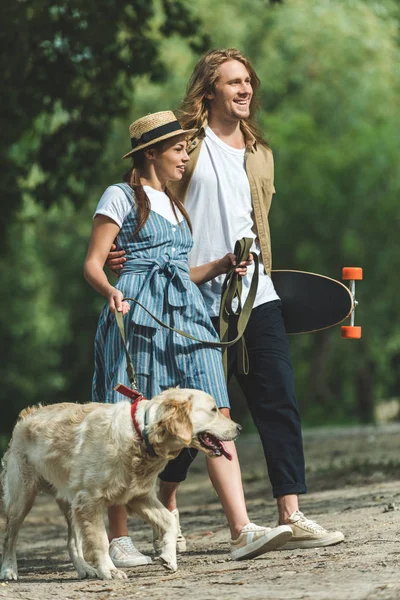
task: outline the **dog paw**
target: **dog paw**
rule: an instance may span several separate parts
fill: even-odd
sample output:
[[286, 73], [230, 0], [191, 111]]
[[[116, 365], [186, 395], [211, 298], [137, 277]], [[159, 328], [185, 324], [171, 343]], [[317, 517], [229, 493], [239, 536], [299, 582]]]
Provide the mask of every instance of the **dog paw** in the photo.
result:
[[93, 579], [98, 578], [98, 574], [95, 568], [94, 568], [89, 565], [84, 565], [86, 566], [79, 569], [78, 570], [78, 577], [81, 579]]
[[160, 554], [155, 560], [161, 564], [167, 571], [172, 572], [176, 572], [178, 568], [176, 560], [172, 559], [173, 558], [169, 556]]
[[96, 575], [95, 575], [98, 579], [105, 580], [114, 580], [112, 579], [118, 580], [127, 579], [127, 575], [124, 571], [114, 568], [110, 569], [106, 567], [98, 567], [96, 571]]
[[127, 579], [127, 576], [125, 572], [121, 570], [117, 569], [113, 569], [109, 572], [111, 573], [111, 578], [114, 579], [118, 580]]
[[0, 573], [0, 579], [8, 581], [17, 581], [18, 579], [18, 575], [16, 570], [12, 568], [3, 568]]

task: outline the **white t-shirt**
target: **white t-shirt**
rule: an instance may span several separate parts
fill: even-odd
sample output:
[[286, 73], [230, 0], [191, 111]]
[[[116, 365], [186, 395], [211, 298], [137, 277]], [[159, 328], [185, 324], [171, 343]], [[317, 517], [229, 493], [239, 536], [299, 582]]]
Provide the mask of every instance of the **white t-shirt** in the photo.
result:
[[[222, 257], [229, 252], [233, 252], [235, 242], [243, 237], [250, 237], [254, 239], [252, 250], [259, 253], [252, 215], [253, 210], [249, 183], [245, 168], [245, 149], [235, 149], [225, 143], [207, 126], [206, 134], [187, 195], [185, 206], [192, 222], [194, 234], [194, 245], [189, 257], [189, 266], [199, 266]], [[220, 300], [222, 284], [225, 276], [222, 275], [200, 286], [210, 315], [215, 316], [219, 315]], [[254, 306], [278, 299], [271, 279], [265, 272], [260, 259], [258, 288]], [[247, 276], [243, 278], [242, 305], [247, 297], [254, 268], [253, 264], [247, 270]]]
[[[100, 199], [93, 217], [100, 213], [114, 220], [121, 229], [123, 222], [131, 210], [134, 197], [132, 191], [132, 200], [129, 199], [121, 188], [116, 185], [112, 185], [107, 188]], [[173, 224], [183, 221], [184, 217], [177, 207], [176, 212], [178, 218], [178, 222], [174, 214], [169, 197], [163, 192], [154, 189], [148, 186], [143, 186], [146, 193], [149, 198], [151, 210], [158, 213]]]

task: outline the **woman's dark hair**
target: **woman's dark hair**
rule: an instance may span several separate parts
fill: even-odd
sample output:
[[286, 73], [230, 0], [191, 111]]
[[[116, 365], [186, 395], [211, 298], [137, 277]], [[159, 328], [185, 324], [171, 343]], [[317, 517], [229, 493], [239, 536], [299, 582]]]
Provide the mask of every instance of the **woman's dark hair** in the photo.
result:
[[[133, 235], [137, 235], [145, 224], [150, 214], [151, 208], [150, 201], [140, 181], [140, 173], [144, 166], [146, 160], [145, 151], [151, 148], [161, 149], [166, 143], [165, 141], [135, 152], [133, 156], [133, 166], [123, 176], [123, 181], [127, 182], [134, 192], [134, 200], [137, 210], [137, 225]], [[177, 209], [182, 213], [188, 224], [189, 228], [192, 234], [192, 225], [188, 214], [183, 205], [166, 187], [165, 192], [170, 200], [172, 209], [177, 220], [179, 221], [176, 210]], [[170, 144], [170, 139], [166, 141]]]

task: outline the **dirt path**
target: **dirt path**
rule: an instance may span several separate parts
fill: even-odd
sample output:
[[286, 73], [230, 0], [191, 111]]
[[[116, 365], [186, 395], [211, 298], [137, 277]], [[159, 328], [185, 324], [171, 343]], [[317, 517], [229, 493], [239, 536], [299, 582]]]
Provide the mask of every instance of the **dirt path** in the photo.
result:
[[[56, 598], [94, 600], [127, 600], [139, 598], [157, 600], [194, 599], [203, 600], [225, 599], [274, 600], [400, 600], [400, 459], [399, 454], [400, 426], [389, 427], [305, 432], [305, 442], [308, 470], [309, 494], [302, 498], [302, 509], [307, 515], [330, 528], [339, 528], [346, 534], [346, 543], [326, 549], [273, 552], [251, 561], [234, 562], [229, 559], [228, 532], [220, 507], [207, 479], [203, 458], [196, 460], [189, 480], [183, 485], [180, 500], [181, 523], [188, 542], [188, 552], [180, 557], [178, 573], [168, 576], [158, 564], [128, 570], [128, 581], [79, 581], [69, 561], [65, 545], [65, 527], [54, 501], [42, 495], [23, 525], [19, 540], [19, 581], [15, 583], [0, 583], [0, 599], [49, 600]], [[255, 436], [242, 436], [238, 444], [244, 475], [246, 496], [251, 519], [260, 524], [273, 524], [276, 516], [258, 440]], [[134, 540], [143, 552], [151, 553], [151, 534], [147, 526], [132, 518], [130, 525]]]

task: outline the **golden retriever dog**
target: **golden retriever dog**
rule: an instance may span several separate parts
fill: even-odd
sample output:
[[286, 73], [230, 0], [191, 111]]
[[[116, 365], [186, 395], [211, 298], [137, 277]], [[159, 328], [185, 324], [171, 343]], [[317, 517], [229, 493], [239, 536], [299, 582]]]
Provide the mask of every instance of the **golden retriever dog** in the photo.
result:
[[3, 500], [6, 522], [1, 579], [17, 581], [16, 539], [23, 520], [29, 512], [39, 491], [44, 490], [53, 494], [67, 521], [68, 527], [68, 549], [71, 560], [80, 578], [125, 579], [127, 574], [115, 567], [109, 556], [109, 544], [104, 521], [104, 510], [109, 504], [125, 505], [129, 514], [135, 514], [147, 521], [158, 534], [161, 544], [160, 562], [167, 570], [176, 571], [176, 520], [155, 496], [155, 483], [157, 474], [162, 471], [168, 460], [175, 458], [183, 447], [195, 447], [210, 456], [230, 456], [222, 442], [235, 439], [240, 431], [240, 426], [222, 415], [211, 396], [199, 390], [175, 388], [165, 391], [153, 399], [139, 401], [133, 418], [129, 400], [114, 404], [88, 403], [83, 405], [68, 403], [29, 408], [21, 412], [13, 433], [9, 448], [4, 457], [4, 470], [2, 474]]

